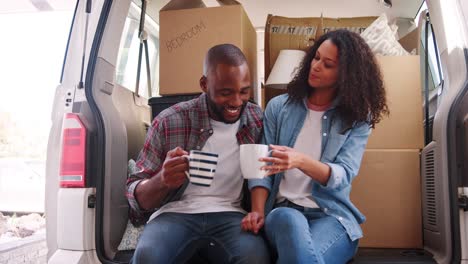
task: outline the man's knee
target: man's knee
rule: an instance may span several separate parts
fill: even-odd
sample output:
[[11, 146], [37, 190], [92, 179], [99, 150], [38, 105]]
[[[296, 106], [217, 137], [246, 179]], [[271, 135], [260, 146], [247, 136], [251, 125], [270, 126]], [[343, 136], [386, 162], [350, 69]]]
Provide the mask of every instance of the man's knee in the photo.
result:
[[266, 241], [259, 235], [248, 234], [250, 236], [242, 238], [240, 242], [241, 250], [239, 258], [242, 261], [232, 261], [235, 263], [270, 263], [270, 256]]
[[136, 248], [132, 259], [132, 264], [147, 263], [169, 263], [170, 260], [163, 253], [151, 246], [148, 246], [140, 243]]

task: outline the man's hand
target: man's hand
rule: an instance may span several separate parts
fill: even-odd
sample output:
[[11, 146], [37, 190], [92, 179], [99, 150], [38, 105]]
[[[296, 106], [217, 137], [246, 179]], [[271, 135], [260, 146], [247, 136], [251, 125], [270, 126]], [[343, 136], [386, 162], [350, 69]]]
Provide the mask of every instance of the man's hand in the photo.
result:
[[185, 172], [188, 171], [188, 161], [186, 157], [188, 154], [188, 152], [179, 147], [177, 147], [167, 152], [166, 158], [162, 166], [161, 172], [161, 177], [162, 183], [170, 189], [174, 189], [179, 187], [187, 180]]
[[256, 212], [249, 212], [243, 219], [241, 223], [242, 230], [246, 231], [250, 231], [254, 233], [254, 234], [258, 234], [258, 231], [263, 227], [264, 223], [264, 214], [263, 214]]

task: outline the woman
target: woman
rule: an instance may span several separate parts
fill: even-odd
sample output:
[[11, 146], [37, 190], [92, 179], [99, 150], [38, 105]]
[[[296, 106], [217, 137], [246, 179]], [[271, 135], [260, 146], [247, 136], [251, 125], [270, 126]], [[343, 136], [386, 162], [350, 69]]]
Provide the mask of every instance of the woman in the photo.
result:
[[[252, 195], [252, 211], [242, 221], [243, 229], [257, 233], [265, 222], [265, 232], [270, 244], [277, 254], [279, 263], [345, 263], [352, 258], [357, 249], [358, 241], [363, 235], [359, 225], [366, 219], [350, 201], [351, 182], [358, 172], [370, 131], [381, 119], [382, 115], [388, 114], [383, 84], [379, 68], [369, 47], [359, 35], [346, 30], [336, 30], [328, 33], [319, 38], [306, 55], [297, 74], [287, 89], [288, 93], [274, 98], [269, 103], [265, 111], [264, 122], [264, 140], [273, 150], [271, 156], [260, 159], [269, 165], [263, 167], [267, 175], [275, 175], [261, 180], [250, 180], [249, 185]], [[268, 215], [264, 221], [264, 213]]]

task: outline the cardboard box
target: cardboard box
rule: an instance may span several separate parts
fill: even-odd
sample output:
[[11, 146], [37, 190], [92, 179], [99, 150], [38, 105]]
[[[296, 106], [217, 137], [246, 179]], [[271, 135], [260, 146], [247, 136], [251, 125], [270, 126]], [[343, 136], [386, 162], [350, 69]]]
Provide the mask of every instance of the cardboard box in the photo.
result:
[[368, 219], [362, 226], [364, 236], [359, 243], [359, 247], [396, 248], [422, 248], [421, 186], [420, 175], [420, 150], [406, 149], [402, 150], [366, 150], [364, 156], [359, 174], [352, 183], [351, 200]]
[[[422, 91], [420, 81], [420, 60], [419, 56], [377, 56], [378, 63], [379, 62], [386, 91], [387, 103], [389, 107], [390, 113], [389, 117], [384, 117], [380, 123], [378, 123], [369, 138], [367, 149], [422, 149], [424, 145], [423, 115], [422, 100]], [[265, 102], [278, 95], [285, 93], [286, 90], [277, 89], [265, 87]]]
[[322, 23], [323, 33], [327, 33], [328, 31], [340, 29], [346, 29], [353, 32], [360, 34], [371, 24], [379, 17], [370, 16], [372, 17], [362, 17], [340, 18], [323, 18]]
[[311, 17], [297, 18], [268, 15], [265, 28], [265, 80], [267, 79], [281, 49], [291, 49], [306, 50], [311, 47], [314, 43], [322, 34], [332, 30], [340, 29], [344, 28], [357, 33], [361, 32], [371, 24], [377, 17], [363, 17], [341, 18]]
[[322, 34], [321, 23], [321, 18], [308, 17], [306, 18], [295, 18], [276, 16], [269, 14], [265, 26], [265, 79], [266, 81], [279, 54], [280, 50], [285, 49], [291, 49], [306, 50], [313, 45], [315, 41]]
[[419, 54], [420, 52], [420, 32], [419, 28], [416, 28], [406, 35], [399, 40], [399, 42], [405, 50], [406, 50], [411, 53], [414, 49], [415, 50], [415, 54]]
[[422, 149], [424, 145], [423, 114], [422, 103], [422, 91], [420, 81], [420, 60], [419, 56], [376, 56], [380, 65], [387, 96], [387, 102], [390, 112], [390, 116], [384, 118], [381, 122], [377, 124], [368, 141], [367, 149]]
[[201, 91], [199, 85], [199, 80], [202, 75], [204, 57], [209, 48], [217, 44], [230, 43], [239, 47], [244, 53], [249, 64], [252, 80], [252, 91], [256, 89], [257, 82], [256, 49], [256, 32], [247, 15], [241, 5], [234, 1], [219, 1], [225, 5], [218, 7], [198, 8], [204, 4], [198, 0], [174, 0], [161, 9], [160, 14], [160, 95], [167, 95], [197, 93]]

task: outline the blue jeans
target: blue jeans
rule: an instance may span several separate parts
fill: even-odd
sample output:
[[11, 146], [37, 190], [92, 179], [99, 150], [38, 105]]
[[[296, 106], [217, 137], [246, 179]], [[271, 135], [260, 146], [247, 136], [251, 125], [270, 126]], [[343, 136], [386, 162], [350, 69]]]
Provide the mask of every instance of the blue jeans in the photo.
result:
[[297, 263], [344, 264], [352, 258], [356, 252], [359, 240], [351, 241], [344, 227], [332, 216], [328, 216], [319, 209], [306, 208], [289, 204], [288, 207], [279, 207], [271, 211], [267, 216], [265, 223], [265, 231], [270, 244], [277, 254], [277, 263]]
[[200, 256], [202, 259], [211, 263], [269, 263], [270, 259], [267, 245], [262, 237], [241, 230], [241, 221], [244, 215], [237, 212], [220, 212], [218, 213], [184, 214], [180, 213], [164, 213], [154, 219], [146, 225], [137, 245], [132, 261], [133, 264], [144, 263], [186, 263], [195, 255]]

